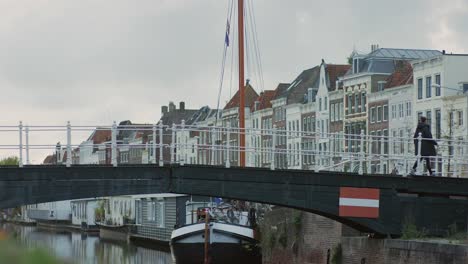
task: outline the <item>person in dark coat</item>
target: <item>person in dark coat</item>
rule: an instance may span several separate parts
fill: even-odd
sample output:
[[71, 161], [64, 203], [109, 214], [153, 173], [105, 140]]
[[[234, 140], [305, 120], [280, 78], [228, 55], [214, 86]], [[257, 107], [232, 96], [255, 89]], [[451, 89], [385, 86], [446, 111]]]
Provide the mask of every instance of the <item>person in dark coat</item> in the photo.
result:
[[[419, 140], [418, 142], [419, 132], [422, 136], [421, 147], [421, 156], [420, 161], [425, 160], [426, 162], [426, 167], [430, 175], [432, 176], [432, 170], [430, 164], [430, 156], [437, 156], [435, 146], [437, 143], [433, 138], [430, 130], [430, 126], [426, 122], [426, 117], [421, 116], [417, 127], [414, 134], [415, 155], [418, 156], [418, 150]], [[410, 174], [414, 175], [416, 170], [418, 161], [416, 161]]]

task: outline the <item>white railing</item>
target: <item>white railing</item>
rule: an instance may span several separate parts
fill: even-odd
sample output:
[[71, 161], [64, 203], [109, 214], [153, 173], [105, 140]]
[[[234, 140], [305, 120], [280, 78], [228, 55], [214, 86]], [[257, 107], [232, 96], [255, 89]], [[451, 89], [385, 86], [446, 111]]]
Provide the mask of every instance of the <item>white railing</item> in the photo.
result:
[[[111, 126], [74, 126], [69, 122], [63, 126], [24, 125], [20, 122], [18, 126], [0, 126], [0, 153], [4, 156], [16, 156], [19, 160], [19, 166], [35, 164], [62, 164], [68, 167], [78, 164], [97, 164], [117, 166], [121, 164], [157, 164], [162, 167], [165, 163], [178, 164], [200, 164], [231, 167], [239, 165], [239, 153], [243, 150], [246, 154], [246, 164], [250, 167], [266, 167], [272, 169], [301, 169], [319, 171], [338, 171], [355, 172], [361, 174], [371, 173], [408, 175], [414, 163], [417, 162], [417, 174], [423, 174], [425, 158], [430, 158], [432, 167], [436, 175], [455, 177], [468, 177], [468, 164], [467, 153], [468, 141], [452, 139], [437, 139], [438, 156], [434, 157], [425, 157], [421, 148], [414, 150], [415, 142], [424, 142], [428, 140], [421, 137], [413, 139], [412, 135], [401, 137], [376, 136], [366, 134], [362, 130], [360, 134], [328, 133], [279, 130], [274, 127], [270, 129], [260, 129], [248, 128], [243, 130], [233, 127], [187, 125], [183, 120], [181, 124], [162, 125], [158, 124], [132, 125], [118, 125], [114, 122]], [[242, 150], [238, 145], [240, 133], [246, 134], [246, 146]], [[101, 133], [100, 137], [87, 139], [91, 133]], [[47, 154], [52, 155], [45, 161]]]

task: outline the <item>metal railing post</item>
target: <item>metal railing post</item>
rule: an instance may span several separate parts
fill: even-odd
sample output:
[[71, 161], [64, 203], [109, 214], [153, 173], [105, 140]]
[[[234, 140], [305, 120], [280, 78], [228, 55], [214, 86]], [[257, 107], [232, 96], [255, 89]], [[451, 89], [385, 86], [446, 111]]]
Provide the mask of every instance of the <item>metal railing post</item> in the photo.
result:
[[69, 167], [70, 167], [72, 162], [71, 151], [71, 126], [70, 121], [67, 121], [67, 155], [66, 166]]
[[417, 153], [417, 168], [418, 174], [421, 174], [422, 172], [420, 167], [421, 157], [422, 140], [422, 133], [420, 132], [417, 139], [418, 140]]
[[276, 125], [273, 125], [272, 132], [272, 147], [271, 152], [272, 150], [271, 157], [271, 161], [270, 168], [271, 170], [275, 170], [275, 164], [276, 160], [275, 158], [277, 134], [277, 130]]
[[329, 149], [328, 147], [329, 153], [329, 165], [330, 167], [333, 166], [332, 168], [333, 172], [335, 170], [334, 166], [334, 162], [335, 146], [336, 135], [335, 134], [331, 134], [331, 139], [329, 139]]
[[163, 166], [164, 165], [163, 160], [163, 123], [161, 122], [159, 126], [159, 166]]
[[385, 158], [385, 138], [382, 132], [382, 137], [380, 139], [381, 148], [380, 151], [380, 174], [384, 174], [384, 166], [382, 166], [386, 163]]
[[319, 155], [317, 151], [318, 147], [317, 146], [317, 132], [315, 132], [314, 135], [313, 149], [314, 161], [314, 172], [319, 172], [320, 168], [319, 161], [320, 160]]
[[[402, 172], [403, 177], [408, 175], [408, 162], [407, 162], [409, 151], [408, 139], [410, 138], [410, 134], [408, 132], [407, 137], [399, 139], [401, 140], [400, 145], [400, 146], [403, 145], [403, 150], [400, 150], [400, 152], [403, 152], [404, 168], [404, 172]], [[403, 143], [402, 145], [401, 143], [402, 141]]]
[[187, 144], [185, 134], [185, 120], [182, 120], [181, 123], [181, 130], [180, 143], [178, 144], [179, 148], [179, 162], [181, 166], [184, 166], [185, 164], [187, 152]]
[[459, 157], [460, 153], [459, 149], [460, 143], [457, 139], [457, 141], [455, 145], [454, 154], [455, 154], [452, 160], [453, 160], [454, 166], [454, 170], [453, 177], [457, 178], [458, 176], [458, 163], [457, 158]]
[[214, 126], [211, 130], [211, 150], [210, 161], [211, 165], [215, 165], [215, 159], [214, 161], [215, 153], [215, 130]]
[[171, 158], [170, 160], [172, 165], [175, 161], [175, 143], [176, 145], [175, 130], [176, 126], [174, 122], [172, 125], [171, 137], [172, 135], [171, 142], [171, 147], [170, 152]]
[[117, 161], [117, 126], [116, 121], [114, 121], [112, 126], [111, 133], [111, 162], [114, 167], [118, 166]]
[[23, 167], [23, 134], [23, 124], [21, 120], [19, 123], [19, 167]]
[[363, 175], [364, 157], [364, 130], [361, 130], [360, 137], [360, 161], [359, 172], [358, 170], [359, 175]]
[[372, 172], [372, 164], [373, 156], [372, 158], [373, 152], [373, 138], [370, 134], [368, 137], [368, 150], [367, 167], [367, 174], [373, 173]]
[[226, 129], [226, 135], [227, 139], [226, 140], [226, 159], [225, 164], [226, 168], [230, 168], [230, 125], [228, 122]]
[[29, 152], [29, 126], [26, 126], [25, 129], [25, 141], [26, 147], [25, 145], [26, 149], [26, 165], [30, 165]]
[[151, 146], [152, 148], [152, 153], [151, 162], [149, 163], [156, 164], [156, 132], [157, 129], [156, 124], [153, 124], [152, 129], [152, 133], [153, 141]]

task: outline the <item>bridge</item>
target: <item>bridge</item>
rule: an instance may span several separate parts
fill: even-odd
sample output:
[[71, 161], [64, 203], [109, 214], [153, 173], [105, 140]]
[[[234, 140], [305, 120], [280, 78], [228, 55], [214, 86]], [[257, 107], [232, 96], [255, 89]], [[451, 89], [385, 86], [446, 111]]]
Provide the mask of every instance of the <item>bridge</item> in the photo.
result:
[[[202, 195], [244, 200], [300, 209], [330, 218], [365, 232], [389, 236], [399, 236], [406, 224], [411, 223], [433, 235], [443, 235], [452, 224], [465, 231], [468, 217], [468, 178], [391, 175], [387, 174], [363, 173], [369, 163], [379, 162], [389, 164], [393, 160], [409, 157], [409, 152], [400, 156], [381, 153], [372, 153], [372, 140], [366, 136], [344, 135], [343, 140], [356, 140], [360, 145], [356, 152], [346, 151], [325, 152], [315, 149], [282, 149], [273, 144], [269, 148], [248, 146], [241, 151], [230, 139], [244, 132], [248, 137], [271, 137], [274, 144], [277, 137], [287, 137], [287, 141], [308, 138], [319, 140], [320, 135], [303, 132], [286, 133], [275, 131], [242, 131], [228, 127], [191, 127], [184, 125], [167, 127], [160, 125], [96, 127], [90, 130], [110, 130], [110, 140], [96, 144], [72, 144], [72, 128], [70, 124], [65, 127], [43, 128], [27, 128], [28, 133], [35, 130], [42, 132], [46, 129], [63, 130], [66, 136], [66, 145], [38, 143], [31, 144], [26, 137], [27, 144], [23, 144], [23, 127], [9, 127], [8, 131], [20, 132], [19, 145], [2, 145], [6, 149], [17, 151], [20, 161], [18, 166], [0, 167], [0, 208], [9, 208], [21, 205], [72, 199], [133, 194], [172, 193]], [[304, 160], [313, 156], [313, 169], [277, 168], [276, 158], [283, 154]], [[34, 165], [29, 162], [30, 151], [40, 147], [55, 151], [55, 161], [48, 165]], [[77, 149], [83, 152], [91, 150], [110, 158], [108, 163], [88, 165], [77, 163]], [[261, 167], [236, 167], [235, 154], [245, 150], [249, 159], [255, 160], [258, 155], [270, 163]], [[361, 207], [377, 209], [372, 215], [364, 216], [343, 209], [357, 199], [364, 203]], [[147, 164], [131, 164], [123, 162], [129, 158], [123, 154], [133, 149], [142, 151], [143, 155], [147, 155]], [[119, 131], [141, 131], [141, 141], [132, 142], [119, 139]], [[331, 171], [325, 169], [338, 167], [344, 163], [360, 164], [357, 172]], [[413, 138], [382, 138], [374, 141], [388, 143], [402, 141], [409, 145]], [[362, 193], [371, 192], [377, 194], [375, 198], [346, 196], [349, 190]], [[466, 165], [460, 157], [451, 156], [451, 160], [458, 169]], [[456, 143], [440, 141], [439, 145]], [[27, 158], [23, 165], [23, 151]], [[411, 159], [404, 162], [412, 165]], [[200, 137], [211, 139], [204, 141]], [[78, 127], [79, 132], [85, 128]]]

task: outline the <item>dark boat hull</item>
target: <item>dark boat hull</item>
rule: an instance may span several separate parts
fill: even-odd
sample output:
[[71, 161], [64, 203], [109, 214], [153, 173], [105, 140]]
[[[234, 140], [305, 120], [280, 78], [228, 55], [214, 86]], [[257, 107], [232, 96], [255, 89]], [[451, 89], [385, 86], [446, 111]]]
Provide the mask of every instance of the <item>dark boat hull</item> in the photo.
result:
[[[218, 243], [214, 244], [211, 244], [209, 248], [210, 264], [235, 264], [242, 263], [246, 264], [250, 263], [255, 264], [260, 264], [262, 260], [259, 248], [252, 244], [247, 244]], [[176, 264], [200, 264], [204, 263], [204, 243], [176, 243], [171, 246], [172, 253], [176, 261]]]

